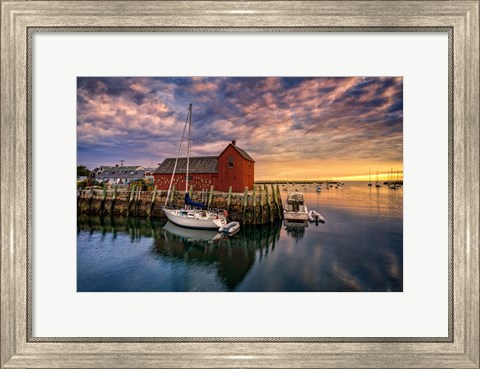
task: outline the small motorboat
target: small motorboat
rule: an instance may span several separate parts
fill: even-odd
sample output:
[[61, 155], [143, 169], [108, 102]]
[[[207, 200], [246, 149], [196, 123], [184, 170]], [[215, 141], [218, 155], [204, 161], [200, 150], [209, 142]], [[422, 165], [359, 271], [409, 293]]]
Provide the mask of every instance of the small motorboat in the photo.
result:
[[233, 235], [237, 233], [239, 231], [240, 227], [240, 223], [236, 221], [232, 221], [224, 226], [219, 228], [219, 232], [221, 232], [225, 233], [229, 235]]
[[316, 189], [316, 192], [321, 192], [321, 188], [319, 185]]
[[308, 220], [311, 222], [318, 222], [325, 223], [325, 218], [319, 213], [314, 210], [309, 210], [308, 215]]
[[285, 220], [300, 221], [308, 221], [308, 211], [307, 207], [304, 202], [304, 197], [303, 193], [299, 192], [289, 192], [287, 195], [287, 200], [284, 206], [284, 213], [283, 217]]

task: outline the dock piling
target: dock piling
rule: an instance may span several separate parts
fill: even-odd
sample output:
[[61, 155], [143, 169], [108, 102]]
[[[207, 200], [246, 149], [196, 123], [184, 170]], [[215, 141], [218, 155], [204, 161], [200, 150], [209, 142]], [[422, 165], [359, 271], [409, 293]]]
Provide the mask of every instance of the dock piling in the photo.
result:
[[173, 185], [172, 188], [170, 195], [170, 205], [172, 205], [174, 199], [175, 189], [175, 185]]
[[229, 186], [228, 196], [227, 201], [227, 209], [229, 212], [231, 203], [232, 190], [232, 186]]
[[[278, 190], [277, 191], [273, 184], [272, 183], [271, 187], [274, 199], [275, 206], [276, 206], [277, 213], [280, 217], [280, 209], [278, 201]], [[277, 184], [277, 189], [278, 189], [278, 185]]]
[[110, 214], [113, 214], [114, 210], [115, 203], [117, 195], [117, 186], [114, 186], [112, 197], [112, 200], [110, 208]]
[[152, 213], [153, 208], [155, 203], [157, 190], [157, 185], [155, 185], [154, 188], [152, 195], [151, 201], [150, 204], [148, 211], [148, 218], [150, 218]]
[[283, 219], [283, 207], [281, 195], [280, 190], [278, 185], [278, 183], [276, 187], [277, 195], [278, 206], [279, 212], [278, 217], [279, 219]]
[[255, 186], [252, 186], [253, 196], [253, 224], [256, 224], [256, 195]]
[[211, 184], [210, 191], [208, 202], [208, 206], [210, 207], [212, 203], [213, 193], [214, 186], [212, 185]]
[[103, 194], [102, 199], [99, 210], [100, 214], [103, 214], [104, 212], [105, 206], [107, 195], [107, 189], [106, 185], [104, 185], [102, 191], [103, 189]]
[[90, 194], [88, 204], [88, 211], [91, 212], [91, 205], [93, 201], [94, 193], [93, 187], [90, 191]]
[[265, 185], [266, 201], [266, 205], [267, 215], [269, 218], [271, 224], [273, 221], [273, 214], [271, 208], [271, 204], [270, 197], [267, 185]]
[[259, 186], [260, 204], [260, 208], [261, 212], [260, 217], [261, 215], [261, 222], [259, 223], [263, 224], [264, 222], [264, 207], [263, 195], [262, 186]]
[[246, 211], [248, 203], [248, 187], [245, 187], [244, 192], [243, 210], [243, 225], [245, 225], [246, 217]]
[[131, 188], [130, 195], [127, 208], [127, 217], [129, 216], [132, 202], [135, 196], [135, 193], [136, 185], [132, 185]]

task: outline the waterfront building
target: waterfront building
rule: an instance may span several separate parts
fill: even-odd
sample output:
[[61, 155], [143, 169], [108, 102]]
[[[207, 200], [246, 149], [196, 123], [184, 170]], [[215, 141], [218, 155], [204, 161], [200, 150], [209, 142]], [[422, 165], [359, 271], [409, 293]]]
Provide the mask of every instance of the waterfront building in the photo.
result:
[[147, 168], [143, 168], [146, 180], [151, 181], [152, 184], [154, 180], [153, 172], [154, 172], [156, 168], [149, 168], [145, 167]]
[[117, 165], [115, 166], [102, 166], [99, 168], [95, 168], [92, 172], [92, 178], [100, 182], [110, 184], [128, 184], [133, 181], [139, 180], [145, 178], [145, 169], [141, 166], [129, 166]]
[[[189, 184], [193, 186], [193, 190], [208, 190], [213, 185], [215, 190], [227, 192], [231, 185], [233, 192], [243, 192], [246, 186], [251, 191], [254, 181], [254, 160], [247, 152], [236, 145], [236, 141], [233, 141], [217, 156], [190, 157], [189, 166]], [[174, 169], [176, 158], [166, 158], [153, 173], [154, 177], [154, 184], [161, 190], [168, 190]], [[185, 187], [187, 160], [185, 157], [178, 159], [177, 165], [173, 182], [177, 190], [183, 190]]]

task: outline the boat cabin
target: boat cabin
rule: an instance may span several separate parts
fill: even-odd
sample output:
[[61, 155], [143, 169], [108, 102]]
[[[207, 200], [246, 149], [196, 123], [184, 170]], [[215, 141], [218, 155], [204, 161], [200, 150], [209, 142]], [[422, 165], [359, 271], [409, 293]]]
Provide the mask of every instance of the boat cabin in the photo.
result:
[[286, 210], [296, 212], [305, 210], [304, 209], [304, 197], [303, 193], [297, 192], [289, 192], [287, 196], [287, 201], [285, 206]]

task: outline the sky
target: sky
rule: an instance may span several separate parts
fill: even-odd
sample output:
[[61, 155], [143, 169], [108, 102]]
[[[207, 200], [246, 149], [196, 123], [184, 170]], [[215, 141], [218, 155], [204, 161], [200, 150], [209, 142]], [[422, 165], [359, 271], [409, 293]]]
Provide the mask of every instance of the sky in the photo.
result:
[[233, 140], [255, 159], [255, 180], [284, 179], [288, 180], [315, 179], [368, 180], [370, 169], [374, 181], [378, 169], [380, 176], [392, 170], [403, 173], [403, 77], [157, 77], [77, 77], [77, 165], [85, 165], [90, 169], [103, 165], [115, 165], [124, 159], [124, 165], [140, 165], [154, 168], [167, 157], [176, 157], [186, 118], [189, 103], [193, 103], [191, 143], [192, 156], [218, 155]]

